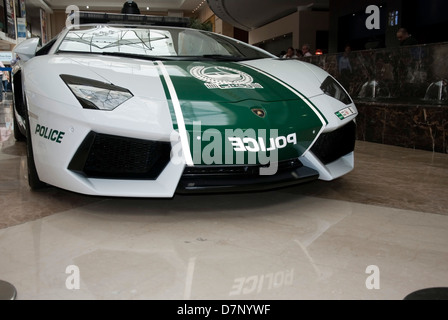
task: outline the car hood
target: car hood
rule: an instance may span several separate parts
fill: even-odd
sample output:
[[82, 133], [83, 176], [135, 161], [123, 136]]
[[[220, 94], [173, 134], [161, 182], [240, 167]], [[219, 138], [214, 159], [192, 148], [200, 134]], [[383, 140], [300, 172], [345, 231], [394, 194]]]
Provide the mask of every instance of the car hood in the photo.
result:
[[[177, 99], [190, 139], [190, 146], [198, 146], [192, 150], [194, 160], [204, 159], [204, 152], [211, 161], [205, 162], [228, 163], [225, 158], [233, 148], [235, 152], [232, 157], [237, 157], [239, 152], [254, 153], [265, 153], [270, 150], [276, 152], [277, 161], [282, 161], [297, 158], [308, 150], [322, 131], [326, 124], [325, 119], [316, 107], [301, 93], [279, 79], [256, 67], [242, 63], [218, 62], [187, 62], [164, 62], [158, 64], [162, 74], [161, 78], [174, 113]], [[172, 117], [176, 127], [179, 123], [177, 115]], [[215, 142], [225, 140], [223, 146]]]
[[[110, 57], [100, 57], [95, 60], [78, 57], [72, 59], [106, 81], [128, 89], [135, 95], [144, 95], [148, 98], [167, 101], [175, 131], [184, 127], [189, 134], [190, 146], [201, 144], [191, 155], [195, 158], [201, 158], [205, 148], [220, 137], [226, 137], [224, 145], [215, 145], [216, 149], [221, 149], [222, 163], [225, 161], [226, 149], [243, 150], [269, 150], [278, 149], [280, 161], [296, 158], [304, 154], [316, 140], [326, 125], [326, 120], [317, 108], [309, 101], [308, 96], [321, 94], [319, 78], [303, 64], [296, 60], [295, 69], [291, 71], [291, 65], [280, 60], [270, 59], [256, 63], [245, 63], [214, 61], [148, 61], [133, 59], [117, 59]], [[293, 86], [283, 80], [284, 76], [294, 77]], [[267, 72], [262, 69], [266, 67], [275, 69], [276, 64], [279, 72]], [[300, 91], [297, 85], [303, 81], [305, 92]], [[245, 144], [249, 134], [251, 144]], [[227, 139], [238, 135], [239, 140]]]
[[[293, 100], [297, 98], [296, 94], [291, 94], [291, 88], [300, 93], [304, 97], [309, 98], [323, 94], [320, 86], [325, 77], [321, 74], [322, 70], [303, 62], [277, 59], [263, 59], [239, 63], [235, 62], [209, 61], [196, 62], [188, 61], [162, 62], [163, 66], [167, 69], [170, 76], [180, 89], [186, 100], [196, 101], [235, 102], [246, 100], [273, 101]], [[126, 59], [119, 57], [91, 56], [73, 55], [69, 57], [74, 63], [86, 67], [89, 72], [94, 72], [106, 81], [124, 86], [131, 90], [142, 85], [160, 74], [157, 62], [134, 59]]]

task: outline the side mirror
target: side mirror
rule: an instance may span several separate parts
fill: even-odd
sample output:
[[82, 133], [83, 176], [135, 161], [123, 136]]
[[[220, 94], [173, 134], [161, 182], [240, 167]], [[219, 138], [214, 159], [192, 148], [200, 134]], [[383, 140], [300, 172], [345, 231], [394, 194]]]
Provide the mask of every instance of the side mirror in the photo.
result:
[[13, 51], [13, 56], [18, 55], [23, 62], [25, 62], [29, 60], [35, 56], [38, 47], [40, 42], [40, 38], [32, 38], [22, 42], [15, 47]]

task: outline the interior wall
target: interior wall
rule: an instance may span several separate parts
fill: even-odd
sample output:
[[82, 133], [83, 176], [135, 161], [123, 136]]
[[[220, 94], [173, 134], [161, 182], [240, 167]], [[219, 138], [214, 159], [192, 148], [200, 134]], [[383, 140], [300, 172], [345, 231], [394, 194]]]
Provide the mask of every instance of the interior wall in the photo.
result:
[[216, 16], [215, 25], [215, 31], [216, 33], [231, 37], [233, 38], [234, 36], [234, 27], [228, 23], [217, 17]]
[[[328, 31], [330, 26], [329, 13], [322, 11], [299, 11], [295, 13], [257, 29], [253, 30], [249, 32], [249, 44], [260, 44], [264, 41], [270, 41], [277, 38], [281, 39], [287, 35], [292, 34], [292, 42], [290, 42], [293, 47], [300, 49], [305, 44], [309, 44], [312, 51], [316, 49], [317, 35], [317, 31]], [[278, 52], [270, 52], [277, 56]], [[282, 49], [286, 50], [288, 46]], [[275, 51], [279, 51], [277, 47]]]
[[224, 36], [234, 37], [235, 33], [234, 27], [228, 23], [224, 21], [215, 15], [213, 11], [207, 6], [205, 6], [198, 14], [198, 19], [203, 22], [205, 22], [210, 20], [214, 20], [214, 29], [213, 31], [219, 34], [226, 35]]
[[210, 19], [215, 15], [213, 11], [207, 6], [204, 7], [204, 8], [199, 11], [198, 15], [198, 19], [199, 19], [203, 22], [204, 22]]
[[305, 44], [309, 44], [312, 54], [317, 49], [328, 49], [328, 47], [324, 48], [317, 48], [317, 31], [328, 31], [330, 24], [329, 12], [311, 11], [299, 11], [300, 16], [299, 25], [299, 47], [295, 48], [301, 48]]
[[292, 34], [288, 34], [290, 35], [285, 35], [282, 37], [276, 38], [275, 40], [265, 41], [264, 42], [257, 45], [258, 46], [263, 49], [279, 57], [283, 55], [283, 51], [286, 51], [286, 48], [288, 48], [292, 46]]
[[58, 35], [63, 29], [66, 25], [67, 12], [61, 10], [59, 11], [55, 10], [51, 16], [50, 18], [51, 22], [51, 34], [50, 39]]
[[[293, 34], [292, 45], [297, 49], [299, 45], [299, 32], [298, 34], [299, 26], [299, 11], [286, 17], [259, 28], [253, 30], [249, 32], [249, 44], [258, 44], [264, 41], [268, 41], [289, 34]], [[288, 48], [284, 48], [285, 51]]]

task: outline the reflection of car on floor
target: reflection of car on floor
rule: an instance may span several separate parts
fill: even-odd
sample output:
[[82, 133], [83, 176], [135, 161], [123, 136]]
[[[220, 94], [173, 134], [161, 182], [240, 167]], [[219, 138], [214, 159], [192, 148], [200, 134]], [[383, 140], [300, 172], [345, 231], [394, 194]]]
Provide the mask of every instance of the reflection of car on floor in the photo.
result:
[[[171, 197], [177, 192], [244, 190], [263, 190], [318, 179], [329, 181], [341, 177], [353, 169], [357, 109], [352, 100], [335, 79], [318, 67], [296, 60], [282, 60], [258, 48], [218, 34], [166, 24], [185, 23], [183, 19], [168, 22], [146, 16], [132, 16], [137, 23], [130, 24], [128, 16], [98, 14], [101, 22], [77, 25], [66, 29], [40, 49], [38, 39], [29, 39], [17, 46], [14, 53], [21, 57], [15, 69], [13, 81], [16, 140], [27, 140], [29, 183], [33, 190], [48, 185], [80, 193], [92, 195], [130, 197]], [[88, 16], [93, 22], [96, 16], [92, 13], [81, 13], [81, 17]]]

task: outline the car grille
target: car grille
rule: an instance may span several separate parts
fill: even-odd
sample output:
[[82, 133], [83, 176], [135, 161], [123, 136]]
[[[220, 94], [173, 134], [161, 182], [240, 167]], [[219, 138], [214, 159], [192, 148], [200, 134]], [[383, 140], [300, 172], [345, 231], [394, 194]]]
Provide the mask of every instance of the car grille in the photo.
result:
[[247, 165], [186, 167], [177, 189], [177, 193], [211, 193], [234, 192], [244, 192], [269, 190], [313, 181], [319, 178], [319, 173], [315, 170], [305, 166], [297, 159], [286, 161], [278, 163], [270, 169], [278, 169], [274, 172], [263, 172], [259, 170], [266, 166], [255, 165], [249, 166]]
[[315, 156], [325, 165], [333, 162], [344, 156], [349, 154], [355, 150], [356, 134], [356, 124], [354, 121], [339, 129], [329, 133], [323, 134], [320, 137], [311, 149]]
[[[260, 176], [260, 169], [264, 167], [267, 168], [269, 166], [249, 165], [229, 165], [227, 166], [202, 166], [186, 167], [184, 173], [184, 177], [193, 176], [256, 176]], [[303, 167], [303, 165], [297, 158], [292, 160], [284, 161], [277, 164], [278, 172], [289, 171]]]
[[69, 170], [81, 173], [91, 178], [114, 179], [129, 179], [156, 180], [169, 162], [170, 161], [171, 143], [167, 142], [151, 141], [114, 136], [95, 133], [91, 132], [86, 138], [78, 150], [69, 166]]

